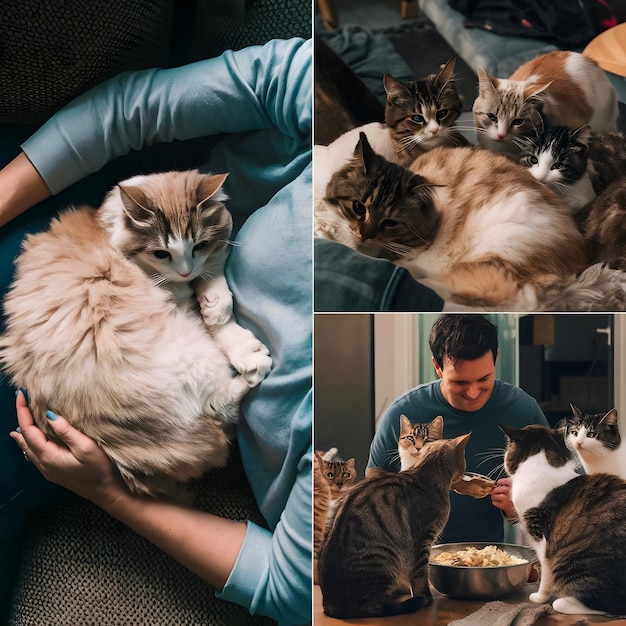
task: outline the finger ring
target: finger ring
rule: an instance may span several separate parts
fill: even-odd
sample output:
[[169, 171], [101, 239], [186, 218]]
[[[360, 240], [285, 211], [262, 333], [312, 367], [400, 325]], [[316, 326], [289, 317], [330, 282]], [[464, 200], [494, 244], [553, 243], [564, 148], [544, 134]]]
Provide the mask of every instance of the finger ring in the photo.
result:
[[25, 460], [29, 462], [30, 462], [30, 460], [28, 456], [28, 449], [24, 449], [26, 450], [23, 450], [23, 455]]

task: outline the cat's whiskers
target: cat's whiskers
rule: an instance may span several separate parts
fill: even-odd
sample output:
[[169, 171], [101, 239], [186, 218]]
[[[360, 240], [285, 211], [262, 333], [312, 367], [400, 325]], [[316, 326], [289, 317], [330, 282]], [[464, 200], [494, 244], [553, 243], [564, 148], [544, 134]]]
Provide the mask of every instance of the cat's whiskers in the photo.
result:
[[[413, 226], [413, 225], [408, 223], [407, 225], [407, 229], [416, 237], [422, 241], [426, 246], [430, 246], [432, 242], [431, 242], [424, 238], [421, 234], [417, 232]], [[407, 250], [413, 250], [413, 247], [406, 246]]]
[[155, 285], [160, 286], [164, 285], [170, 282], [171, 282], [169, 277], [160, 273], [155, 273], [150, 275], [150, 279], [152, 280]]

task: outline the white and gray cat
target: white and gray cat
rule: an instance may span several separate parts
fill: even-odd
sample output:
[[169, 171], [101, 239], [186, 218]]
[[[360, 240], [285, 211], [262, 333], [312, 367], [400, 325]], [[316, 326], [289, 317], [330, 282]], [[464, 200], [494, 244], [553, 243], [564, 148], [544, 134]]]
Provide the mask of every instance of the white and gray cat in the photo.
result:
[[15, 386], [28, 389], [29, 403], [35, 422], [51, 436], [45, 413], [51, 408], [97, 442], [112, 459], [131, 490], [154, 495], [171, 493], [176, 483], [200, 476], [208, 468], [224, 465], [228, 451], [227, 425], [238, 420], [240, 400], [269, 373], [271, 362], [268, 349], [250, 331], [239, 326], [232, 316], [232, 296], [223, 274], [232, 222], [221, 191], [226, 175], [203, 175], [194, 170], [136, 177], [120, 183], [107, 196], [100, 211], [85, 207], [67, 210], [52, 221], [48, 231], [27, 237], [17, 261], [16, 276], [4, 303], [7, 325], [0, 342], [0, 364]]
[[582, 464], [586, 474], [606, 473], [616, 475], [626, 480], [626, 451], [623, 446], [619, 430], [617, 409], [612, 409], [605, 413], [592, 414], [583, 412], [571, 404], [572, 416], [568, 416], [565, 420], [565, 439], [568, 447], [576, 453]]
[[618, 111], [617, 95], [614, 87], [602, 69], [592, 60], [576, 52], [564, 51], [555, 51], [541, 55], [518, 68], [508, 79], [495, 78], [479, 68], [479, 94], [473, 105], [473, 111], [478, 143], [483, 147], [516, 158], [519, 153], [518, 139], [534, 135], [542, 130], [544, 116], [551, 124], [567, 126], [576, 129], [588, 124], [594, 132], [615, 132]]

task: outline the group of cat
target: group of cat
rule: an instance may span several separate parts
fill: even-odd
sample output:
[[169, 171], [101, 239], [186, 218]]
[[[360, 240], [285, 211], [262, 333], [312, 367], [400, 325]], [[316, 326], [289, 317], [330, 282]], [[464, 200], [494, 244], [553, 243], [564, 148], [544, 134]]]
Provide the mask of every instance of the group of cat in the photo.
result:
[[15, 279], [4, 301], [6, 327], [0, 339], [0, 365], [16, 388], [25, 388], [35, 423], [54, 439], [46, 417], [47, 409], [56, 411], [99, 444], [116, 465], [131, 491], [153, 495], [180, 495], [179, 484], [201, 475], [208, 469], [226, 464], [231, 426], [238, 419], [240, 400], [267, 375], [272, 364], [268, 349], [250, 331], [238, 325], [232, 315], [232, 296], [224, 276], [224, 263], [228, 253], [232, 219], [224, 204], [222, 187], [227, 175], [204, 175], [195, 170], [134, 177], [117, 185], [107, 196], [99, 210], [84, 207], [67, 210], [52, 220], [49, 230], [28, 237], [17, 260]]
[[[315, 235], [344, 244], [364, 254], [388, 260], [406, 268], [416, 280], [434, 289], [444, 300], [465, 308], [518, 311], [557, 310], [624, 310], [626, 306], [626, 226], [626, 138], [616, 131], [618, 108], [616, 91], [598, 64], [576, 52], [558, 51], [547, 53], [521, 66], [509, 79], [498, 79], [479, 69], [478, 95], [473, 105], [474, 127], [462, 128], [455, 125], [463, 109], [454, 81], [455, 59], [448, 60], [439, 73], [406, 85], [386, 74], [383, 82], [387, 96], [384, 123], [371, 123], [346, 132], [328, 146], [314, 146]], [[476, 132], [477, 147], [470, 144], [461, 131]]]
[[[430, 423], [412, 424], [402, 415], [398, 449], [402, 465], [401, 472], [387, 472], [379, 469], [357, 482], [352, 458], [350, 468], [317, 452], [314, 473], [315, 520], [314, 575], [321, 589], [325, 614], [338, 618], [378, 617], [414, 612], [432, 602], [428, 573], [429, 550], [445, 526], [450, 510], [450, 490], [460, 483], [466, 467], [464, 453], [470, 434], [447, 440], [442, 439], [443, 418], [439, 416]], [[524, 530], [541, 563], [540, 588], [528, 597], [532, 602], [543, 603], [556, 596], [552, 606], [559, 612], [572, 614], [587, 613], [626, 615], [626, 571], [621, 563], [626, 556], [626, 457], [619, 433], [616, 409], [601, 414], [584, 414], [572, 405], [573, 413], [554, 429], [535, 425], [519, 429], [501, 425], [507, 441], [503, 464], [512, 481], [512, 499]], [[578, 473], [581, 463], [586, 473]], [[334, 481], [340, 475], [339, 489]]]

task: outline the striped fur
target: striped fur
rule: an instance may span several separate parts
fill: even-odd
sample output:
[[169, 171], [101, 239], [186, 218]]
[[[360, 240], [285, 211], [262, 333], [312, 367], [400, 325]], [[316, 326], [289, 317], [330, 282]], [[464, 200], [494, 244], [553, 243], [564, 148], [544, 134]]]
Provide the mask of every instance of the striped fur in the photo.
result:
[[425, 444], [442, 438], [443, 430], [443, 417], [437, 416], [431, 423], [413, 423], [404, 415], [400, 415], [400, 433], [398, 443], [398, 449], [401, 465], [401, 471], [407, 470], [414, 466], [419, 458], [419, 454]]
[[432, 544], [447, 522], [450, 508], [450, 486], [463, 474], [465, 467], [464, 450], [470, 435], [465, 435], [452, 440], [440, 440], [426, 444], [415, 467], [404, 472], [394, 473], [379, 472], [357, 483], [340, 502], [335, 515], [331, 521], [319, 554], [319, 581], [323, 597], [323, 607], [327, 615], [338, 618], [377, 617], [412, 612], [433, 602], [428, 580], [427, 564]]

